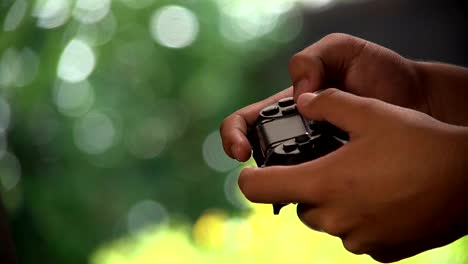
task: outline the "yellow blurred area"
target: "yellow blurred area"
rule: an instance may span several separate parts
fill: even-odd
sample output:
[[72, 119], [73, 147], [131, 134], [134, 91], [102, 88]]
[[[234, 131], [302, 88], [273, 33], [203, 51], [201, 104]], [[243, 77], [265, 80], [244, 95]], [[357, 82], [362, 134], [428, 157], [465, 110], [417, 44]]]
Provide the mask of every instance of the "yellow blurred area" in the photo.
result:
[[213, 210], [202, 215], [195, 224], [192, 231], [194, 241], [199, 245], [206, 248], [215, 249], [221, 247], [223, 240], [223, 232], [224, 224], [227, 218], [227, 216], [221, 211], [216, 210], [216, 211]]
[[[95, 264], [107, 264], [186, 263], [297, 263], [301, 262], [316, 263], [328, 263], [367, 264], [378, 263], [366, 255], [357, 256], [346, 251], [343, 247], [340, 239], [308, 229], [297, 219], [295, 206], [290, 205], [283, 208], [279, 216], [273, 216], [271, 205], [253, 205], [251, 212], [246, 217], [230, 217], [225, 213], [219, 210], [209, 210], [199, 218], [192, 227], [187, 226], [147, 229], [135, 237], [127, 237], [111, 243], [104, 245], [91, 256], [90, 263]], [[459, 264], [466, 260], [466, 245], [468, 237], [445, 247], [429, 251], [408, 259], [398, 262], [402, 264], [425, 264], [430, 263], [445, 264]]]

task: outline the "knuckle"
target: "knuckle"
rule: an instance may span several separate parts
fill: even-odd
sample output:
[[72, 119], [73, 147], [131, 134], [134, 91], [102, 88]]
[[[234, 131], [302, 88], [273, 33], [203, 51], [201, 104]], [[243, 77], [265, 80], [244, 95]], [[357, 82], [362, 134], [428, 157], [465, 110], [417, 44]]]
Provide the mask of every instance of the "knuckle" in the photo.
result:
[[367, 115], [370, 113], [374, 112], [377, 107], [378, 107], [379, 103], [380, 102], [376, 99], [370, 98], [365, 98], [363, 101], [362, 99], [358, 105], [357, 103], [357, 108], [356, 110], [360, 112], [363, 115]]
[[[226, 150], [224, 151], [228, 151], [228, 148], [232, 143], [228, 133], [231, 129], [228, 128], [227, 125], [229, 121], [230, 117], [228, 117], [224, 119], [219, 128], [219, 133], [223, 147]], [[229, 152], [225, 152], [227, 153]]]
[[296, 212], [299, 219], [304, 225], [313, 230], [319, 231], [321, 228], [318, 220], [316, 215], [313, 214], [314, 207], [310, 205], [302, 203], [299, 203], [296, 208]]
[[341, 50], [345, 50], [351, 60], [359, 56], [364, 49], [369, 43], [369, 42], [365, 40], [348, 34], [342, 33], [333, 33], [324, 37], [319, 41], [321, 45], [326, 46], [330, 49], [338, 52]]
[[237, 114], [237, 111], [233, 113], [224, 118], [225, 119], [221, 122], [219, 130], [220, 130], [220, 133], [223, 133], [223, 131], [226, 131], [231, 129], [228, 126], [229, 124], [233, 122], [234, 119], [236, 114]]
[[339, 237], [340, 236], [343, 234], [343, 230], [342, 226], [341, 221], [338, 220], [337, 217], [333, 216], [327, 216], [329, 217], [324, 217], [321, 227], [322, 226], [323, 231], [333, 236]]
[[348, 34], [342, 33], [331, 33], [322, 38], [319, 42], [330, 43], [346, 43], [350, 41], [354, 41], [355, 39], [355, 37]]
[[226, 145], [228, 144], [225, 132], [227, 130], [225, 129], [226, 123], [226, 119], [220, 124], [219, 129], [219, 134], [221, 138], [222, 146], [223, 144], [223, 149], [224, 149], [226, 153], [228, 153], [227, 150]]
[[224, 119], [221, 123], [219, 129], [221, 136], [225, 136], [225, 134], [231, 131], [237, 124], [238, 126], [239, 121], [236, 120], [243, 118], [238, 114], [238, 110], [230, 115], [224, 118]]
[[294, 54], [290, 59], [288, 65], [289, 70], [290, 72], [294, 72], [296, 69], [301, 67], [302, 64], [303, 66], [305, 59], [306, 61], [307, 57], [303, 52], [301, 52]]
[[221, 123], [219, 127], [219, 132], [222, 134], [225, 128], [226, 124], [228, 121], [229, 117], [226, 117]]
[[361, 240], [350, 238], [345, 238], [347, 239], [343, 239], [343, 245], [347, 251], [348, 251], [354, 254], [359, 255], [367, 253], [368, 251], [364, 244]]

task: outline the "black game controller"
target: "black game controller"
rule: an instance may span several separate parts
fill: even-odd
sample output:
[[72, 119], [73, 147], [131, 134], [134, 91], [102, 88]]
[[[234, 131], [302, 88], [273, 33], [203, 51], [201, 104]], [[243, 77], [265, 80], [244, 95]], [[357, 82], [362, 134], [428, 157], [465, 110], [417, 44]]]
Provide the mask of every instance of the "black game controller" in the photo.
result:
[[[259, 167], [278, 165], [293, 165], [316, 159], [329, 153], [339, 148], [349, 140], [348, 134], [327, 122], [308, 121], [299, 114], [296, 108], [296, 104], [291, 96], [280, 100], [276, 103], [269, 106], [261, 110], [258, 118], [254, 125], [249, 128], [248, 138], [253, 150], [253, 157]], [[280, 209], [287, 204], [274, 204], [273, 207], [275, 215], [279, 214]]]

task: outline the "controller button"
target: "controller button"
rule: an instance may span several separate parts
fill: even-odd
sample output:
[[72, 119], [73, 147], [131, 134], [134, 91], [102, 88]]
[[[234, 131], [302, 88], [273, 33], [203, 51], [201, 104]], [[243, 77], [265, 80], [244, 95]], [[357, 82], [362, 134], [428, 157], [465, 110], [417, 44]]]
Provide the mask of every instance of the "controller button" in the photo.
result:
[[297, 143], [284, 143], [283, 146], [283, 150], [287, 153], [291, 152], [297, 149], [298, 145]]
[[276, 115], [278, 112], [279, 114], [279, 107], [274, 105], [272, 106], [270, 106], [263, 109], [261, 113], [263, 113], [261, 114], [265, 116], [269, 116]]
[[281, 107], [287, 107], [293, 105], [294, 103], [293, 97], [287, 97], [289, 98], [285, 98], [278, 101], [278, 105]]
[[293, 106], [289, 106], [282, 109], [282, 114], [284, 115], [288, 115], [297, 113], [297, 110], [295, 105], [291, 105]]
[[295, 138], [295, 141], [298, 143], [304, 143], [308, 141], [309, 141], [310, 138], [308, 134], [305, 134], [301, 135]]

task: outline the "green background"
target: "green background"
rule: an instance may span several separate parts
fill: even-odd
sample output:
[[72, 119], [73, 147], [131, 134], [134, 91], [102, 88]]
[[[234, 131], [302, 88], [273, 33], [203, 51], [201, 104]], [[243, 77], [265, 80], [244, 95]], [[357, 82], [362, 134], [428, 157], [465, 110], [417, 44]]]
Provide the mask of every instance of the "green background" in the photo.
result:
[[[240, 195], [236, 181], [239, 169], [244, 166], [226, 157], [221, 148], [218, 127], [224, 117], [236, 109], [264, 98], [288, 86], [287, 64], [274, 64], [284, 52], [294, 53], [295, 42], [303, 31], [304, 6], [293, 1], [230, 1], [226, 0], [186, 1], [127, 0], [113, 1], [17, 1], [1, 0], [0, 5], [0, 123], [0, 176], [3, 199], [8, 211], [20, 263], [161, 263], [277, 263], [307, 261], [314, 263], [375, 263], [367, 256], [352, 256], [343, 249], [341, 241], [307, 229], [298, 222], [292, 205], [280, 217], [272, 217], [269, 207], [250, 205]], [[466, 263], [466, 239], [444, 248], [425, 253], [403, 263]], [[308, 8], [319, 10], [328, 1], [310, 1]]]

